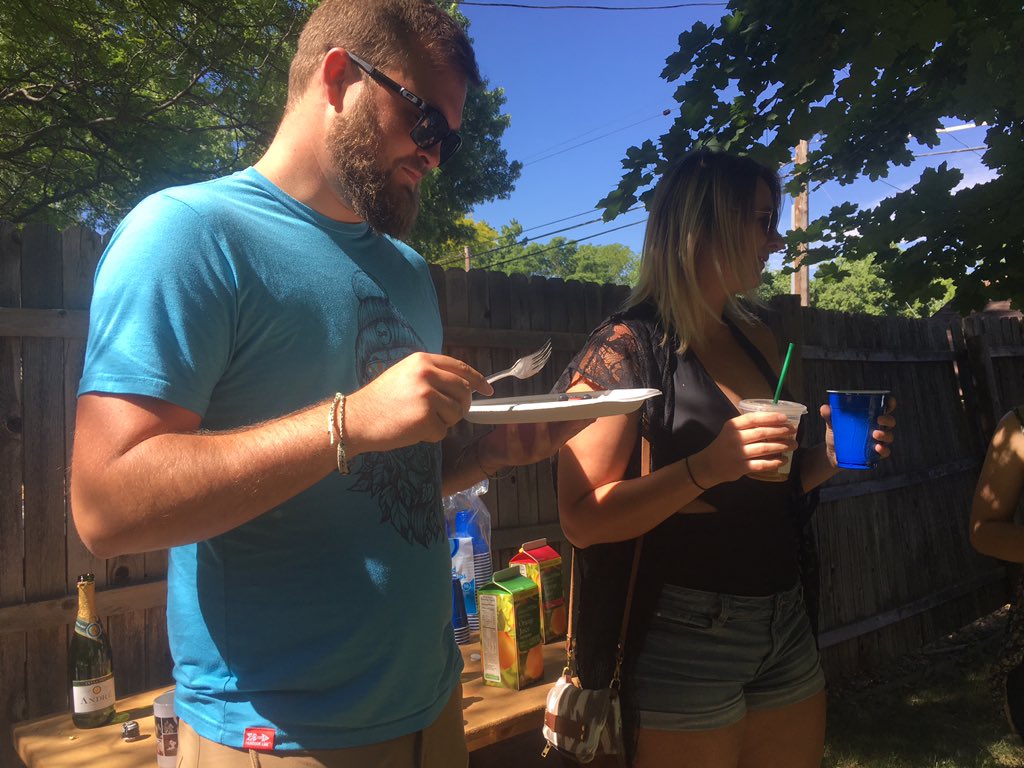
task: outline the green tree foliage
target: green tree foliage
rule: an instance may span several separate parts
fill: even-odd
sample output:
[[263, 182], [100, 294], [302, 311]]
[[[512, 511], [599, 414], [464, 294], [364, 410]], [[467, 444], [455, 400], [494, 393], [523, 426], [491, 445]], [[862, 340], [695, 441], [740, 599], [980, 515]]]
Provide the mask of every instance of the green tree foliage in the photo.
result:
[[954, 288], [949, 278], [941, 280], [935, 288], [937, 298], [926, 301], [919, 300], [909, 303], [897, 300], [892, 287], [885, 278], [881, 269], [872, 256], [854, 261], [838, 258], [828, 273], [815, 276], [809, 283], [810, 304], [816, 308], [873, 315], [898, 315], [924, 318], [932, 315], [953, 298]]
[[468, 248], [473, 259], [472, 254], [479, 254], [487, 252], [496, 247], [500, 238], [499, 233], [486, 222], [475, 220], [468, 216], [462, 218], [457, 222], [458, 232], [456, 237], [433, 247], [434, 253], [429, 260], [446, 268], [463, 266], [465, 262], [464, 248]]
[[[16, 222], [47, 220], [59, 226], [80, 222], [107, 229], [145, 195], [164, 187], [211, 178], [246, 167], [262, 154], [275, 132], [286, 99], [287, 71], [301, 27], [316, 3], [297, 0], [226, 0], [204, 3], [193, 0], [14, 0], [0, 4], [0, 218]], [[458, 233], [457, 221], [476, 204], [510, 194], [521, 167], [508, 161], [499, 141], [509, 119], [500, 114], [504, 94], [484, 87], [468, 94], [463, 131], [467, 143], [443, 174], [433, 174], [426, 180], [417, 243]]]
[[635, 285], [639, 263], [637, 255], [626, 245], [614, 243], [602, 245], [585, 244], [579, 245], [575, 255], [573, 272], [568, 278], [588, 282]]
[[1024, 37], [1024, 14], [1019, 0], [864, 0], [854, 3], [831, 0], [730, 0], [727, 13], [714, 28], [699, 23], [679, 36], [680, 49], [668, 58], [662, 76], [669, 81], [683, 80], [676, 93], [680, 113], [658, 147], [650, 140], [629, 149], [623, 162], [626, 172], [617, 189], [601, 202], [610, 219], [646, 195], [668, 160], [701, 145], [752, 154], [767, 163], [785, 164], [799, 140], [815, 138], [806, 163], [798, 165], [788, 183], [789, 191], [828, 180], [847, 184], [860, 177], [883, 178], [891, 166], [912, 162], [911, 140], [935, 147], [943, 120], [986, 122], [984, 163], [996, 175], [992, 181], [954, 191], [963, 176], [943, 163], [924, 172], [912, 189], [890, 196], [870, 211], [845, 203], [814, 220], [807, 231], [787, 237], [788, 259], [795, 257], [798, 242], [809, 242], [808, 265], [841, 256], [852, 262], [873, 255], [896, 300], [909, 303], [938, 300], [944, 279], [954, 282], [959, 309], [979, 308], [987, 298], [1012, 298], [1017, 306], [1024, 306], [1024, 82], [1019, 41]]
[[47, 220], [59, 225], [81, 221], [109, 227], [144, 195], [166, 186], [211, 178], [255, 161], [272, 136], [284, 102], [288, 61], [305, 12], [298, 4], [269, 0], [217, 3], [183, 3], [178, 0], [55, 0], [45, 3], [17, 0], [0, 6], [0, 217], [17, 222]]
[[[546, 243], [535, 243], [523, 237], [523, 226], [514, 220], [503, 226], [497, 236], [480, 241], [471, 258], [471, 266], [508, 273], [518, 273], [599, 283], [634, 285], [640, 257], [627, 246], [618, 243], [602, 245], [581, 244], [563, 237], [555, 237]], [[440, 263], [446, 266], [457, 266], [462, 264], [457, 254]], [[478, 234], [493, 230], [489, 226], [476, 224]]]
[[762, 274], [761, 279], [761, 283], [757, 290], [757, 295], [760, 300], [766, 303], [770, 302], [774, 297], [791, 293], [792, 279], [792, 273], [784, 270], [773, 271], [771, 270], [765, 270]]

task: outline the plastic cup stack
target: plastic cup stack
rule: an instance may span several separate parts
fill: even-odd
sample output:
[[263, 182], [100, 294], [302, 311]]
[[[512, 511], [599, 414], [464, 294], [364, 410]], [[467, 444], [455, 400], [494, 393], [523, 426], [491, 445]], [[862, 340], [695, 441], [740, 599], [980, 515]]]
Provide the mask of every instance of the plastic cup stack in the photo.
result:
[[[491, 581], [492, 575], [492, 566], [491, 555], [487, 541], [483, 534], [473, 510], [458, 510], [455, 521], [456, 536], [467, 536], [472, 538], [475, 586], [478, 588]], [[471, 631], [479, 631], [479, 613], [473, 613], [468, 616], [469, 627]]]
[[460, 581], [457, 577], [452, 577], [452, 623], [455, 635], [455, 639], [458, 644], [468, 644], [470, 641], [470, 632], [468, 624], [463, 591]]

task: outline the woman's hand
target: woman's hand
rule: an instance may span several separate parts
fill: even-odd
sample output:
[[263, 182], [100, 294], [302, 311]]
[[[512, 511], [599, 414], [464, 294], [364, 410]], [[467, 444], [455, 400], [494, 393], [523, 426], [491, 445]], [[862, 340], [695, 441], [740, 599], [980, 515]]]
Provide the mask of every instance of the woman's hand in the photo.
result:
[[752, 412], [735, 417], [726, 422], [719, 434], [708, 447], [688, 459], [695, 482], [707, 489], [718, 484], [735, 480], [747, 474], [777, 470], [786, 461], [783, 454], [796, 449], [796, 425], [790, 423], [784, 414], [769, 412]]

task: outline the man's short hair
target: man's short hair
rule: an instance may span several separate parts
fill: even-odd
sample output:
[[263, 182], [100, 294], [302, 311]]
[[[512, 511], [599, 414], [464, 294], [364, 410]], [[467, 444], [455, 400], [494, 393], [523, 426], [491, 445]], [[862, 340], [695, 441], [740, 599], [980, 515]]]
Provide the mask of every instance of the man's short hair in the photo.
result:
[[452, 17], [432, 0], [324, 0], [313, 13], [301, 33], [296, 54], [290, 66], [288, 90], [288, 107], [292, 106], [305, 93], [326, 52], [335, 47], [349, 49], [381, 69], [407, 65], [413, 56], [424, 55], [432, 65], [451, 67], [462, 73], [470, 85], [480, 85], [481, 78], [472, 46], [464, 31]]

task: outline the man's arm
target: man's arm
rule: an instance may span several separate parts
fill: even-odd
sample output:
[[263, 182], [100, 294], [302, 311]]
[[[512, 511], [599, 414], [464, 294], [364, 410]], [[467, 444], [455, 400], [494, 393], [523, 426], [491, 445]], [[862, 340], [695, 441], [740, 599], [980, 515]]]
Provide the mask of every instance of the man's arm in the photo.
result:
[[[199, 414], [154, 398], [88, 393], [79, 398], [71, 481], [72, 513], [81, 538], [89, 549], [101, 558], [197, 542], [232, 529], [255, 518], [316, 483], [336, 468], [336, 454], [327, 435], [327, 418], [333, 399], [327, 399], [284, 417], [241, 429], [219, 432], [199, 432]], [[462, 362], [446, 356], [418, 353], [401, 360], [368, 385], [346, 397], [344, 438], [349, 459], [369, 451], [386, 451], [422, 442], [437, 442], [466, 414], [473, 390], [489, 394], [493, 391], [481, 374]]]
[[244, 429], [215, 433], [198, 432], [200, 417], [191, 411], [154, 398], [94, 394], [84, 394], [78, 402], [71, 482], [72, 512], [80, 537], [93, 554], [106, 557], [191, 543], [226, 532], [258, 516], [324, 478], [334, 467], [334, 450], [329, 446], [324, 426], [329, 400], [290, 416]]
[[460, 444], [453, 437], [443, 443], [442, 494], [448, 495], [470, 487], [486, 477], [492, 477], [505, 468], [531, 464], [553, 456], [564, 443], [594, 421], [592, 419], [544, 423], [502, 425], [476, 439]]

